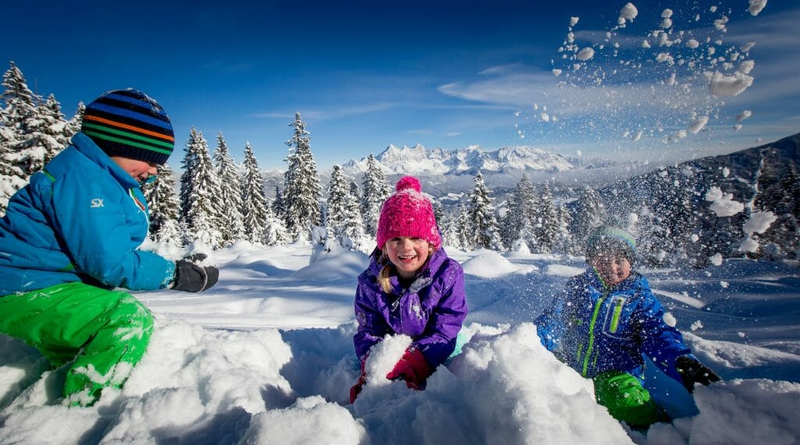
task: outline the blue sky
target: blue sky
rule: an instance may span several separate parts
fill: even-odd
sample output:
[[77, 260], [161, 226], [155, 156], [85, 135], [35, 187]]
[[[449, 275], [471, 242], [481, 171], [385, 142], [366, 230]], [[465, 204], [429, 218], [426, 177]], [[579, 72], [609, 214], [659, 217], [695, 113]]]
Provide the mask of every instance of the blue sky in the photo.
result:
[[[201, 130], [213, 150], [217, 133], [222, 131], [235, 158], [241, 160], [245, 142], [250, 141], [262, 168], [283, 168], [294, 112], [300, 112], [311, 134], [311, 147], [319, 168], [380, 152], [390, 144], [460, 149], [475, 144], [489, 150], [512, 145], [527, 145], [566, 155], [659, 159], [682, 159], [729, 152], [800, 132], [800, 87], [796, 81], [800, 66], [800, 6], [796, 2], [771, 0], [756, 17], [747, 12], [748, 0], [722, 1], [691, 0], [634, 2], [639, 15], [618, 29], [618, 17], [626, 2], [566, 1], [541, 2], [497, 0], [490, 2], [438, 0], [418, 1], [260, 2], [50, 1], [33, 0], [4, 5], [3, 61], [13, 60], [39, 95], [54, 94], [69, 117], [79, 101], [88, 102], [109, 89], [135, 87], [161, 102], [174, 124], [178, 148], [170, 164], [177, 166], [191, 126]], [[736, 96], [713, 96], [702, 73], [731, 76], [743, 60], [756, 62], [749, 72], [753, 84]], [[662, 29], [663, 12], [670, 8], [673, 27]], [[578, 49], [593, 48], [593, 58], [577, 60]], [[564, 47], [573, 17], [574, 48]], [[658, 45], [657, 29], [664, 30], [670, 45]], [[700, 42], [699, 49], [686, 47], [690, 37]], [[752, 115], [739, 122], [735, 117], [746, 110]], [[740, 50], [748, 41], [757, 43], [748, 52]], [[676, 63], [655, 59], [665, 53]], [[723, 31], [713, 27], [724, 16]], [[709, 59], [725, 57], [713, 65]], [[652, 48], [641, 48], [646, 39]]]

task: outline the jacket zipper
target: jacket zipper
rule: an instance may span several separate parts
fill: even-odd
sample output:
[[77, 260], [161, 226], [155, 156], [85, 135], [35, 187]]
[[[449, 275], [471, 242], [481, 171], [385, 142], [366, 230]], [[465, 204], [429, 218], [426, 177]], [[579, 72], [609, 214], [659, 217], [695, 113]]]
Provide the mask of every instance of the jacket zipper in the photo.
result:
[[604, 293], [598, 300], [594, 308], [589, 328], [589, 338], [586, 350], [584, 357], [584, 361], [581, 374], [585, 377], [587, 376], [590, 358], [593, 352], [593, 346], [595, 334], [594, 331], [599, 311], [602, 304], [607, 297], [607, 293]]
[[622, 310], [623, 304], [623, 299], [619, 298], [616, 302], [609, 331], [612, 333], [616, 333], [618, 328], [619, 321]]

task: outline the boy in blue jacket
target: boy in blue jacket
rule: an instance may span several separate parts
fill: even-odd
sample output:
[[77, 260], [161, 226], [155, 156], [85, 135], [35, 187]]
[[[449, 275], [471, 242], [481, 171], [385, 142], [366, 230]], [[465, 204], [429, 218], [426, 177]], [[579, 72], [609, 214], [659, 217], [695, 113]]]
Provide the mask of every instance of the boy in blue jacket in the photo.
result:
[[11, 198], [5, 215], [0, 221], [0, 333], [20, 339], [37, 349], [56, 367], [72, 362], [67, 373], [64, 390], [65, 404], [86, 406], [94, 403], [105, 386], [120, 388], [146, 350], [153, 327], [152, 316], [146, 307], [128, 293], [113, 289], [120, 287], [132, 290], [152, 290], [170, 287], [178, 290], [199, 292], [216, 284], [218, 272], [214, 267], [202, 267], [188, 260], [170, 261], [152, 252], [137, 250], [148, 234], [148, 208], [140, 187], [144, 183], [154, 179], [157, 166], [166, 162], [174, 147], [173, 129], [167, 115], [157, 102], [138, 90], [126, 89], [107, 92], [86, 107], [80, 132], [73, 137], [70, 145], [30, 179], [30, 183]]
[[562, 361], [585, 377], [594, 379], [597, 402], [608, 409], [612, 416], [634, 428], [644, 428], [666, 417], [643, 386], [644, 364], [642, 354], [646, 355], [664, 372], [692, 392], [696, 383], [706, 385], [720, 379], [717, 375], [700, 363], [685, 344], [679, 331], [663, 322], [664, 311], [645, 278], [631, 269], [635, 262], [636, 244], [632, 236], [623, 230], [612, 227], [601, 227], [593, 232], [588, 239], [586, 253], [587, 261], [591, 267], [585, 272], [568, 280], [564, 291], [556, 297], [552, 306], [535, 320], [542, 344]]

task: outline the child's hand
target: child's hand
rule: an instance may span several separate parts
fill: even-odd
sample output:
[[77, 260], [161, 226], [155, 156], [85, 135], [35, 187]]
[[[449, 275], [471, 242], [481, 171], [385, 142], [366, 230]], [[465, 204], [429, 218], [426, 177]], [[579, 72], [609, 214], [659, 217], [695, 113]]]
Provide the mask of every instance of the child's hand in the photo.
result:
[[206, 267], [199, 266], [189, 259], [183, 259], [176, 262], [172, 288], [178, 290], [192, 292], [200, 292], [209, 289], [217, 283], [219, 275], [218, 269], [212, 266]]
[[417, 390], [424, 389], [425, 381], [433, 373], [423, 354], [417, 349], [412, 347], [407, 350], [391, 372], [385, 378], [392, 380], [400, 379], [404, 380], [409, 388]]
[[719, 381], [722, 379], [710, 369], [691, 356], [685, 355], [676, 358], [675, 363], [677, 371], [681, 375], [683, 384], [690, 393], [693, 393], [695, 384], [698, 383], [706, 386], [713, 382]]

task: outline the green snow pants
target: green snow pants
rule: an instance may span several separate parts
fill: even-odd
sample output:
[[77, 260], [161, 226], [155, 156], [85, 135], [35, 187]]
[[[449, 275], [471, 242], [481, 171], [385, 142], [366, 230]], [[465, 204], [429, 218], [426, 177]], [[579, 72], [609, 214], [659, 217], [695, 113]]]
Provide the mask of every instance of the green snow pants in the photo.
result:
[[142, 303], [126, 292], [107, 290], [78, 282], [58, 285], [22, 294], [14, 294], [0, 297], [0, 332], [19, 339], [35, 348], [57, 368], [73, 361], [67, 373], [64, 389], [65, 402], [70, 405], [90, 406], [99, 398], [101, 390], [106, 387], [121, 388], [134, 366], [142, 357], [146, 351], [153, 328], [153, 317]]
[[613, 371], [609, 371], [598, 375], [593, 378], [595, 386], [595, 394], [598, 403], [606, 407], [611, 415], [619, 421], [623, 421], [633, 428], [645, 428], [659, 421], [666, 420], [664, 414], [652, 399], [649, 392], [642, 385], [639, 379], [629, 373]]

